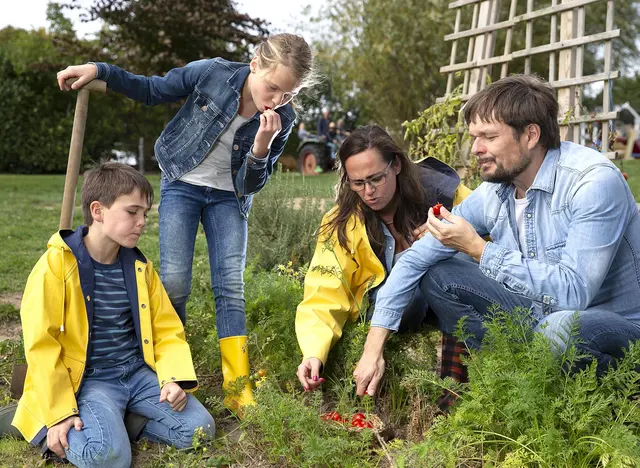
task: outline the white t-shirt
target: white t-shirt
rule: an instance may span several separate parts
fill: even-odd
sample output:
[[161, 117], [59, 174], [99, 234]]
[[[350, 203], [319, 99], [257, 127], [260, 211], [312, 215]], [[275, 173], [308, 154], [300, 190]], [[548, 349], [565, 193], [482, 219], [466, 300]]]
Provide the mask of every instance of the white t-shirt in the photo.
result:
[[229, 124], [227, 128], [225, 129], [202, 162], [192, 170], [182, 176], [179, 180], [195, 185], [209, 187], [221, 190], [234, 192], [231, 170], [231, 157], [234, 138], [236, 132], [248, 119], [243, 117], [238, 114]]
[[519, 199], [515, 196], [515, 192], [514, 190], [515, 208], [515, 215], [519, 241], [520, 247], [520, 251], [526, 255], [527, 253], [526, 233], [525, 228], [525, 211], [529, 204], [529, 202], [525, 194], [525, 198]]

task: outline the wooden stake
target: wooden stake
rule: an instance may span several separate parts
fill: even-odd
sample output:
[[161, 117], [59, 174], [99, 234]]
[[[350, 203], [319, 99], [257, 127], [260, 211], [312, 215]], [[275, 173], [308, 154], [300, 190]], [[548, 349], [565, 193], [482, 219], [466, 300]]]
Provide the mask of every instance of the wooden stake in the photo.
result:
[[[106, 92], [106, 82], [98, 80], [93, 80], [80, 89], [77, 96], [72, 134], [67, 167], [59, 228], [62, 229], [71, 229], [72, 225], [76, 191], [79, 174], [82, 150], [88, 110], [89, 95], [90, 91]], [[66, 83], [70, 85], [77, 79], [69, 79]]]

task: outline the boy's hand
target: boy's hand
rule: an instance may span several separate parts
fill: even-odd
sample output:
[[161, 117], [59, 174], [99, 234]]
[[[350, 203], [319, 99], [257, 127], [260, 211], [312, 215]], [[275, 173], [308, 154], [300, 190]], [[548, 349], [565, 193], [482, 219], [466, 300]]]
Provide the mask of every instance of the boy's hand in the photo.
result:
[[272, 142], [281, 130], [282, 127], [280, 117], [274, 110], [268, 109], [260, 115], [260, 126], [254, 140], [253, 153], [254, 157], [262, 158], [266, 156], [268, 152]]
[[[97, 74], [97, 66], [94, 64], [86, 64], [84, 65], [70, 66], [65, 69], [58, 72], [57, 75], [57, 79], [60, 89], [61, 90], [66, 91], [75, 90], [96, 78]], [[70, 86], [65, 83], [65, 81], [70, 78], [77, 78], [79, 79]]]
[[74, 426], [76, 431], [80, 431], [84, 425], [79, 416], [72, 416], [47, 429], [47, 444], [48, 448], [61, 458], [66, 458], [64, 449], [69, 449], [67, 438], [67, 432]]
[[173, 410], [179, 412], [183, 411], [186, 406], [187, 402], [187, 397], [185, 392], [178, 384], [174, 382], [170, 382], [163, 386], [161, 390], [160, 398], [159, 402], [168, 402]]

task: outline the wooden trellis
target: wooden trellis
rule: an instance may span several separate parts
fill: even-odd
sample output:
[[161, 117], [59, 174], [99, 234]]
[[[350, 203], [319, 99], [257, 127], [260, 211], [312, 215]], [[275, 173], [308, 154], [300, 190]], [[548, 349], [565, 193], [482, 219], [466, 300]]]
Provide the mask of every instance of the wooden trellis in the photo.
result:
[[[599, 123], [601, 130], [601, 151], [611, 158], [615, 158], [615, 152], [610, 152], [608, 148], [611, 121], [617, 118], [618, 112], [613, 110], [610, 98], [610, 87], [614, 79], [618, 78], [620, 72], [612, 70], [612, 40], [620, 36], [620, 29], [614, 29], [614, 0], [551, 0], [551, 5], [535, 10], [533, 0], [511, 0], [507, 18], [500, 20], [501, 0], [458, 0], [449, 4], [449, 9], [456, 9], [454, 33], [445, 36], [445, 41], [451, 41], [451, 55], [449, 64], [440, 68], [441, 72], [447, 74], [447, 95], [458, 86], [462, 86], [462, 101], [467, 100], [472, 95], [485, 87], [493, 66], [500, 66], [500, 79], [510, 73], [530, 74], [536, 72], [532, 67], [532, 56], [546, 53], [549, 57], [548, 80], [556, 90], [560, 106], [558, 119], [561, 126], [561, 139], [579, 142], [585, 138], [580, 130], [581, 124]], [[594, 43], [604, 43], [604, 69], [599, 73], [583, 76], [584, 45]], [[585, 9], [590, 3], [607, 2], [604, 31], [585, 36]], [[599, 82], [604, 83], [602, 111], [585, 114], [582, 108], [583, 86]], [[540, 39], [540, 32], [534, 28], [536, 20], [550, 22], [548, 29], [548, 43], [534, 46], [534, 37]], [[522, 50], [512, 51], [514, 32], [524, 27], [525, 46]], [[504, 48], [501, 55], [495, 55], [497, 33], [504, 33]], [[469, 13], [472, 7], [469, 29], [461, 30], [463, 15]], [[464, 41], [467, 41], [466, 61], [455, 63], [460, 58]], [[523, 69], [513, 70], [513, 60], [524, 59]], [[518, 7], [524, 8], [526, 3], [526, 11], [517, 15]], [[558, 16], [560, 16], [560, 24], [558, 29]]]

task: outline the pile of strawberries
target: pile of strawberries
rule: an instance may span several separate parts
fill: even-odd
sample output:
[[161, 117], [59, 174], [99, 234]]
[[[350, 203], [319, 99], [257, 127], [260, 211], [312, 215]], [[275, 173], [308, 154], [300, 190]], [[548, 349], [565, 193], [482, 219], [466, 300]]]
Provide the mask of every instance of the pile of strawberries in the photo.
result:
[[363, 413], [359, 412], [355, 413], [349, 420], [348, 416], [346, 417], [342, 417], [339, 412], [332, 412], [334, 411], [323, 414], [321, 417], [322, 420], [329, 421], [333, 421], [337, 422], [341, 424], [350, 424], [352, 428], [364, 428], [373, 429], [373, 424], [367, 421], [366, 417]]

